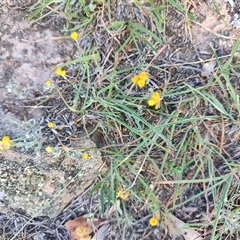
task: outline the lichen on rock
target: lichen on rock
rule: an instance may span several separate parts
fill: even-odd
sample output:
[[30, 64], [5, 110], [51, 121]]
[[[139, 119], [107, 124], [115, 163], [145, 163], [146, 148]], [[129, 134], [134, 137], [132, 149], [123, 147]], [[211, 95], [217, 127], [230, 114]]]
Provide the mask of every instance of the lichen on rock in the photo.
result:
[[4, 152], [0, 152], [0, 191], [5, 204], [0, 205], [0, 212], [7, 214], [7, 208], [12, 208], [21, 210], [32, 216], [43, 214], [50, 217], [54, 217], [59, 214], [64, 207], [74, 198], [84, 191], [96, 178], [96, 174], [99, 170], [102, 164], [101, 153], [95, 149], [95, 143], [88, 139], [84, 139], [78, 142], [79, 148], [88, 148], [89, 158], [85, 161], [81, 159], [81, 155], [77, 158], [64, 157], [58, 158], [49, 157], [45, 154], [41, 154], [40, 156], [34, 156], [27, 154], [20, 153], [9, 150]]

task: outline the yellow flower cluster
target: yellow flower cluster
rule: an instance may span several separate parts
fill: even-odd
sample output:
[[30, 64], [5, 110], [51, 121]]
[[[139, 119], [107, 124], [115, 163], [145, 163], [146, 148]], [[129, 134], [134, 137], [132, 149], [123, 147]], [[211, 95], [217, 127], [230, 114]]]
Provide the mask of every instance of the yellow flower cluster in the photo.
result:
[[[148, 73], [143, 71], [138, 74], [133, 76], [131, 80], [132, 82], [140, 88], [143, 88], [146, 84], [146, 82], [148, 78]], [[150, 107], [154, 106], [156, 110], [159, 109], [161, 100], [160, 93], [156, 91], [154, 91], [150, 96], [150, 97], [147, 102], [148, 106], [150, 106]]]
[[56, 75], [64, 77], [66, 76], [66, 71], [59, 67], [56, 67], [55, 70], [54, 69]]
[[130, 196], [130, 190], [126, 190], [122, 188], [120, 188], [117, 193], [117, 196], [115, 197], [120, 198], [123, 200], [127, 200]]
[[154, 106], [156, 110], [159, 109], [161, 100], [160, 93], [156, 91], [154, 91], [150, 96], [149, 101], [148, 99], [147, 104], [150, 106]]
[[8, 136], [3, 136], [1, 141], [0, 139], [0, 150], [6, 150], [10, 149], [11, 144], [10, 141], [10, 137]]
[[132, 77], [132, 79], [131, 79], [133, 83], [137, 85], [139, 88], [143, 88], [146, 84], [147, 78], [148, 80], [148, 76], [147, 72], [140, 72], [139, 74]]

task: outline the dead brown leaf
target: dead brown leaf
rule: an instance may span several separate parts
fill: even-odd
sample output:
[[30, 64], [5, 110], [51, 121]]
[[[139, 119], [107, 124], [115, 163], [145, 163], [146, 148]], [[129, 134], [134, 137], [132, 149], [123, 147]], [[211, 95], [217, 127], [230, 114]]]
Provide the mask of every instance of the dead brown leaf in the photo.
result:
[[69, 230], [70, 234], [70, 236], [69, 240], [90, 240], [91, 238], [90, 234], [93, 232], [92, 228], [85, 217], [81, 216], [71, 220], [70, 220], [65, 223], [65, 227]]

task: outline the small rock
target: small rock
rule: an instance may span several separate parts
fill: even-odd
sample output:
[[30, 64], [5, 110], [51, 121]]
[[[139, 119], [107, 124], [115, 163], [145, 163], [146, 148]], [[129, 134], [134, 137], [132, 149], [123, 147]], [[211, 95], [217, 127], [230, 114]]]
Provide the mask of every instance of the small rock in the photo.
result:
[[229, 31], [228, 30], [224, 30], [223, 33], [224, 36], [229, 36]]

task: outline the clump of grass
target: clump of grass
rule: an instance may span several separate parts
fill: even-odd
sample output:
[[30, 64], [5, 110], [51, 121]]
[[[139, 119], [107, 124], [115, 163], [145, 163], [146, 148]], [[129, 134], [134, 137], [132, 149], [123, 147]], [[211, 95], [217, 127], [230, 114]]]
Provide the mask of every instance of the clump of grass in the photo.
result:
[[[98, 11], [101, 4], [95, 1], [88, 1], [82, 0], [78, 1], [66, 0], [61, 0], [57, 1], [53, 0], [37, 0], [29, 9], [30, 14], [29, 19], [34, 23], [38, 22], [43, 21], [49, 18], [60, 18], [64, 19], [66, 26], [65, 30], [70, 31], [75, 31], [85, 26], [91, 22]], [[76, 21], [82, 24], [75, 25]]]

